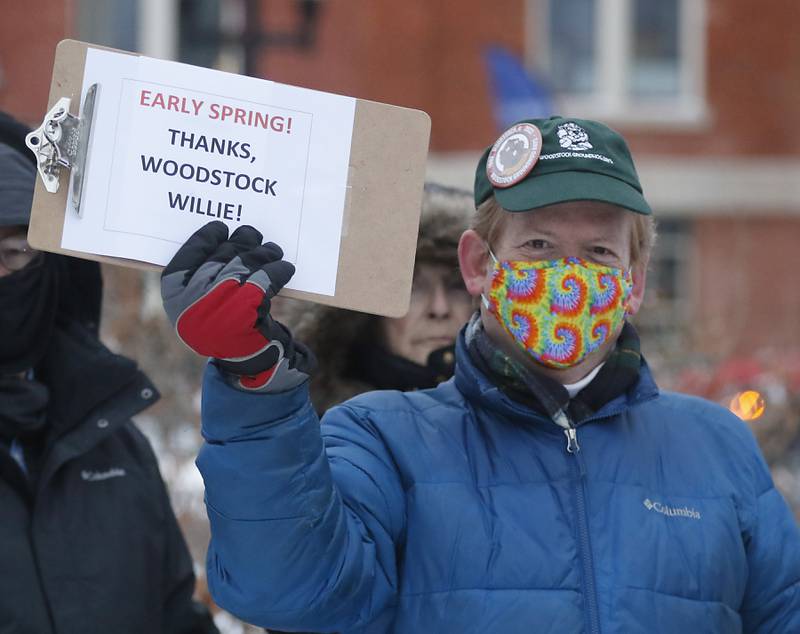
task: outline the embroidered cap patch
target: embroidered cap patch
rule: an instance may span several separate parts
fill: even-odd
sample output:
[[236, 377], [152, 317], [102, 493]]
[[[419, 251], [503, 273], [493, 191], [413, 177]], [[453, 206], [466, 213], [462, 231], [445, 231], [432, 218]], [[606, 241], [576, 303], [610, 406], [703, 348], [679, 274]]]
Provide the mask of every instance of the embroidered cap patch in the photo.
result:
[[497, 140], [491, 150], [487, 159], [486, 168], [488, 178], [494, 187], [507, 188], [512, 186], [526, 178], [536, 163], [540, 155], [542, 147], [542, 136], [540, 130], [535, 125], [528, 123], [521, 123], [513, 126], [505, 131]]

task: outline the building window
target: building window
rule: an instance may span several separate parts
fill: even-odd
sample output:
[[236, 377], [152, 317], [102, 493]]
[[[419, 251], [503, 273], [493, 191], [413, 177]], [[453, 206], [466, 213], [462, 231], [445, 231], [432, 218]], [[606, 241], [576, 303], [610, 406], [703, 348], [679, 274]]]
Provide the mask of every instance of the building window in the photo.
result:
[[178, 7], [179, 17], [178, 59], [189, 64], [215, 69], [220, 51], [220, 17], [221, 9], [219, 0], [180, 0]]
[[248, 0], [179, 0], [178, 9], [179, 38], [178, 59], [183, 62], [238, 74], [246, 73], [244, 38]]
[[137, 50], [138, 16], [138, 3], [127, 0], [109, 0], [105, 2], [91, 2], [87, 0], [79, 0], [75, 5], [75, 33], [78, 39], [109, 47], [132, 51]]
[[705, 119], [704, 78], [705, 40], [705, 0], [528, 0], [527, 60], [530, 66], [549, 79], [560, 112], [569, 116], [587, 116], [614, 122], [660, 124], [701, 124]]
[[658, 220], [657, 227], [657, 240], [649, 262], [645, 298], [641, 309], [635, 318], [637, 329], [644, 334], [644, 338], [663, 344], [666, 350], [678, 344], [688, 335], [687, 326], [690, 316], [690, 280], [691, 252], [693, 236], [691, 220], [686, 218], [668, 218]]
[[630, 68], [626, 89], [628, 94], [635, 99], [674, 97], [680, 94], [679, 20], [680, 2], [676, 0], [633, 0]]
[[550, 42], [559, 44], [550, 46], [550, 66], [548, 75], [556, 92], [560, 94], [590, 94], [596, 90], [595, 37], [595, 19], [596, 3], [592, 0], [562, 0], [553, 6], [549, 13], [549, 26]]

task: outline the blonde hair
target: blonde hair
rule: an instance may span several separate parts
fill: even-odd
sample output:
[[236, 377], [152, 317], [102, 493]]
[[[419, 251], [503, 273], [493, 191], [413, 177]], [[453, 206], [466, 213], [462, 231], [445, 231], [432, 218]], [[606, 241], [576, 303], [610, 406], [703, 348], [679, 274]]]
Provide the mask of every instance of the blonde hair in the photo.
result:
[[[510, 212], [504, 211], [493, 195], [478, 206], [471, 227], [477, 233], [490, 245], [495, 245], [502, 229], [506, 216]], [[631, 227], [631, 266], [648, 261], [656, 240], [656, 230], [655, 221], [652, 215], [645, 215], [633, 212], [633, 221]]]

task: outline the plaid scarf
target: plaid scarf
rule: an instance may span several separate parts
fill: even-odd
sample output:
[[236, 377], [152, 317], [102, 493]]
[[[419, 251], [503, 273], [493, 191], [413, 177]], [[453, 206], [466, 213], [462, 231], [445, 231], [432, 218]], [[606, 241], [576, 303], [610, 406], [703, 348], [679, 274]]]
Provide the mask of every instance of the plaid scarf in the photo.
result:
[[557, 381], [525, 367], [491, 342], [482, 325], [480, 315], [476, 313], [466, 328], [465, 335], [468, 350], [473, 361], [499, 389], [512, 398], [543, 414], [561, 425], [578, 425], [594, 414], [605, 404], [625, 392], [638, 380], [641, 361], [640, 342], [634, 326], [626, 322], [617, 340], [615, 347], [594, 379], [572, 399], [563, 385]]

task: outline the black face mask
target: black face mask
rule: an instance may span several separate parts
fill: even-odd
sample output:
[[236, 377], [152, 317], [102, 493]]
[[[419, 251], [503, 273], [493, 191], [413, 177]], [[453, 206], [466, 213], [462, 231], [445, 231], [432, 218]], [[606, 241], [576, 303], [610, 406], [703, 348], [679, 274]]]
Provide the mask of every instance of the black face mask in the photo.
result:
[[46, 254], [41, 254], [39, 258], [24, 268], [0, 278], [0, 375], [18, 374], [35, 366], [42, 358], [50, 341], [53, 330], [58, 302], [58, 282], [57, 263]]

